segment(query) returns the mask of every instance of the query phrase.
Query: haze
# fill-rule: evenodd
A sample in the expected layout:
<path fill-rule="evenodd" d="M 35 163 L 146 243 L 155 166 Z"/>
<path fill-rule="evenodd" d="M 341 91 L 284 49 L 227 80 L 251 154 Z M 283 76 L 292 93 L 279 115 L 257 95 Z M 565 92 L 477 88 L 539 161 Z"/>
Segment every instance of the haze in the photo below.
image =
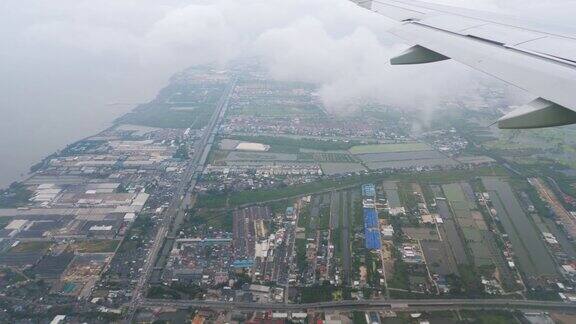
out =
<path fill-rule="evenodd" d="M 149 100 L 172 74 L 190 65 L 213 62 L 222 65 L 231 59 L 241 56 L 260 56 L 272 75 L 277 79 L 306 81 L 318 84 L 319 92 L 327 107 L 336 113 L 347 113 L 360 101 L 374 100 L 406 107 L 433 109 L 440 98 L 454 92 L 456 87 L 468 92 L 473 90 L 478 74 L 458 64 L 447 62 L 416 68 L 393 69 L 387 65 L 388 57 L 406 47 L 385 32 L 392 24 L 343 0 L 234 0 L 198 1 L 90 1 L 64 0 L 56 2 L 26 0 L 22 1 L 4 1 L 0 6 L 0 147 L 0 186 L 5 186 L 26 172 L 31 164 L 66 144 L 102 129 L 114 119 L 132 108 L 137 103 Z M 532 18 L 545 18 L 558 24 L 571 24 L 573 10 L 566 10 L 567 6 L 576 7 L 573 1 L 453 1 L 442 2 L 493 10 L 499 10 Z M 523 94 L 512 90 L 512 98 Z"/>

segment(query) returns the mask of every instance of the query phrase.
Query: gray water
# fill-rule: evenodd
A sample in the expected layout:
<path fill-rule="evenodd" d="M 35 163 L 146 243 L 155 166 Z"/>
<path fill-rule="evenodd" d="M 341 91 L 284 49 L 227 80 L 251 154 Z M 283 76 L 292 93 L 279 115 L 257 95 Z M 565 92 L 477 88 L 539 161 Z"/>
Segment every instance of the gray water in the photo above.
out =
<path fill-rule="evenodd" d="M 109 105 L 100 101 L 93 104 L 65 105 L 54 104 L 49 107 L 27 106 L 21 106 L 17 109 L 10 109 L 10 107 L 0 107 L 0 188 L 4 188 L 14 181 L 25 179 L 30 167 L 45 157 L 73 142 L 94 134 L 110 126 L 112 121 L 117 117 L 131 109 L 131 106 Z"/>

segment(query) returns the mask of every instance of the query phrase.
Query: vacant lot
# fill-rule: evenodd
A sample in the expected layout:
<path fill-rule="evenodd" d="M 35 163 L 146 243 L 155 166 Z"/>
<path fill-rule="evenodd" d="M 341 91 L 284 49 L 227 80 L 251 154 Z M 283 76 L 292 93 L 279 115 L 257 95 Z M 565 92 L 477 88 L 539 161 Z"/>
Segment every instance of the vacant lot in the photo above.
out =
<path fill-rule="evenodd" d="M 429 146 L 423 143 L 414 142 L 416 143 L 389 144 L 377 144 L 363 145 L 353 146 L 349 151 L 353 154 L 379 153 L 398 152 L 421 151 L 430 150 Z"/>

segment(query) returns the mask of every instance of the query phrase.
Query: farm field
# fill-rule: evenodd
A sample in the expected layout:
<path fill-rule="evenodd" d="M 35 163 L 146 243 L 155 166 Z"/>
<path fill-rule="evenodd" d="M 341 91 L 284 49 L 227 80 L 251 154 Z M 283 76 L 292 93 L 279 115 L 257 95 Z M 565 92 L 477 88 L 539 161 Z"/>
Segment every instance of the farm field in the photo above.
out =
<path fill-rule="evenodd" d="M 267 103 L 256 103 L 249 106 L 236 109 L 230 111 L 230 115 L 235 116 L 242 115 L 256 117 L 287 117 L 291 116 L 304 117 L 314 117 L 323 115 L 322 109 L 314 105 L 297 105 L 299 106 L 276 104 L 270 105 Z"/>
<path fill-rule="evenodd" d="M 297 159 L 307 161 L 323 162 L 344 163 L 351 163 L 356 162 L 356 159 L 352 156 L 348 154 L 336 153 L 299 153 Z"/>
<path fill-rule="evenodd" d="M 524 212 L 512 189 L 508 183 L 501 179 L 496 177 L 482 177 L 482 181 L 485 187 L 488 191 L 499 218 L 512 244 L 513 249 L 519 261 L 521 268 L 529 280 L 542 276 L 550 278 L 557 278 L 557 274 L 554 263 L 546 248 L 541 236 L 536 230 L 527 216 Z"/>
<path fill-rule="evenodd" d="M 457 161 L 446 158 L 441 159 L 427 159 L 413 160 L 391 161 L 385 161 L 369 162 L 365 165 L 370 169 L 374 170 L 381 169 L 401 169 L 414 168 L 437 167 L 448 167 L 455 166 L 459 164 Z"/>
<path fill-rule="evenodd" d="M 234 151 L 229 153 L 225 159 L 227 161 L 296 161 L 297 157 L 295 154 L 273 153 L 245 152 Z"/>
<path fill-rule="evenodd" d="M 466 192 L 472 190 L 468 183 L 463 182 L 444 185 L 442 187 L 448 200 L 456 221 L 462 232 L 467 245 L 471 252 L 474 262 L 476 266 L 481 266 L 493 264 L 490 252 L 485 241 L 486 239 L 490 239 L 490 235 L 482 217 L 478 218 L 477 212 L 471 211 L 476 208 L 476 204 L 467 197 Z"/>
<path fill-rule="evenodd" d="M 215 107 L 214 105 L 208 105 L 200 106 L 193 110 L 175 110 L 161 105 L 159 106 L 151 106 L 139 108 L 132 113 L 128 114 L 117 120 L 120 123 L 125 124 L 129 124 L 163 128 L 188 128 L 188 127 L 196 129 L 201 128 L 207 123 Z"/>
<path fill-rule="evenodd" d="M 415 142 L 413 143 L 389 144 L 377 144 L 359 145 L 351 147 L 349 151 L 353 154 L 381 153 L 398 152 L 422 151 L 431 150 L 431 149 L 428 145 L 424 143 Z"/>
<path fill-rule="evenodd" d="M 116 240 L 90 240 L 86 241 L 79 242 L 72 244 L 72 248 L 76 251 L 80 253 L 110 253 L 115 251 L 120 241 Z"/>

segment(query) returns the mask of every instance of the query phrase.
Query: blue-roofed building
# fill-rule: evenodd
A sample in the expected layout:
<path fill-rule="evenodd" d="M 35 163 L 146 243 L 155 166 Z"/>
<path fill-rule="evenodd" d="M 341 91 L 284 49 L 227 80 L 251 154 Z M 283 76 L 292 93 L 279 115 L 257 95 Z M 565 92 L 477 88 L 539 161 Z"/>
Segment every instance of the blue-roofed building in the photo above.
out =
<path fill-rule="evenodd" d="M 379 231 L 377 229 L 369 228 L 365 230 L 366 244 L 366 248 L 369 249 L 380 249 L 381 247 L 381 243 Z"/>
<path fill-rule="evenodd" d="M 365 197 L 375 197 L 376 194 L 375 189 L 375 185 L 373 184 L 365 184 L 363 185 L 362 186 L 362 195 Z"/>
<path fill-rule="evenodd" d="M 254 261 L 252 260 L 246 259 L 244 260 L 237 260 L 232 263 L 231 267 L 234 268 L 252 268 L 254 264 Z"/>
<path fill-rule="evenodd" d="M 364 208 L 363 211 L 364 220 L 365 236 L 365 245 L 367 249 L 381 249 L 381 241 L 379 229 L 378 214 L 375 208 Z"/>
<path fill-rule="evenodd" d="M 363 210 L 365 225 L 365 227 L 370 228 L 378 228 L 378 216 L 377 211 L 373 208 L 364 208 Z"/>

